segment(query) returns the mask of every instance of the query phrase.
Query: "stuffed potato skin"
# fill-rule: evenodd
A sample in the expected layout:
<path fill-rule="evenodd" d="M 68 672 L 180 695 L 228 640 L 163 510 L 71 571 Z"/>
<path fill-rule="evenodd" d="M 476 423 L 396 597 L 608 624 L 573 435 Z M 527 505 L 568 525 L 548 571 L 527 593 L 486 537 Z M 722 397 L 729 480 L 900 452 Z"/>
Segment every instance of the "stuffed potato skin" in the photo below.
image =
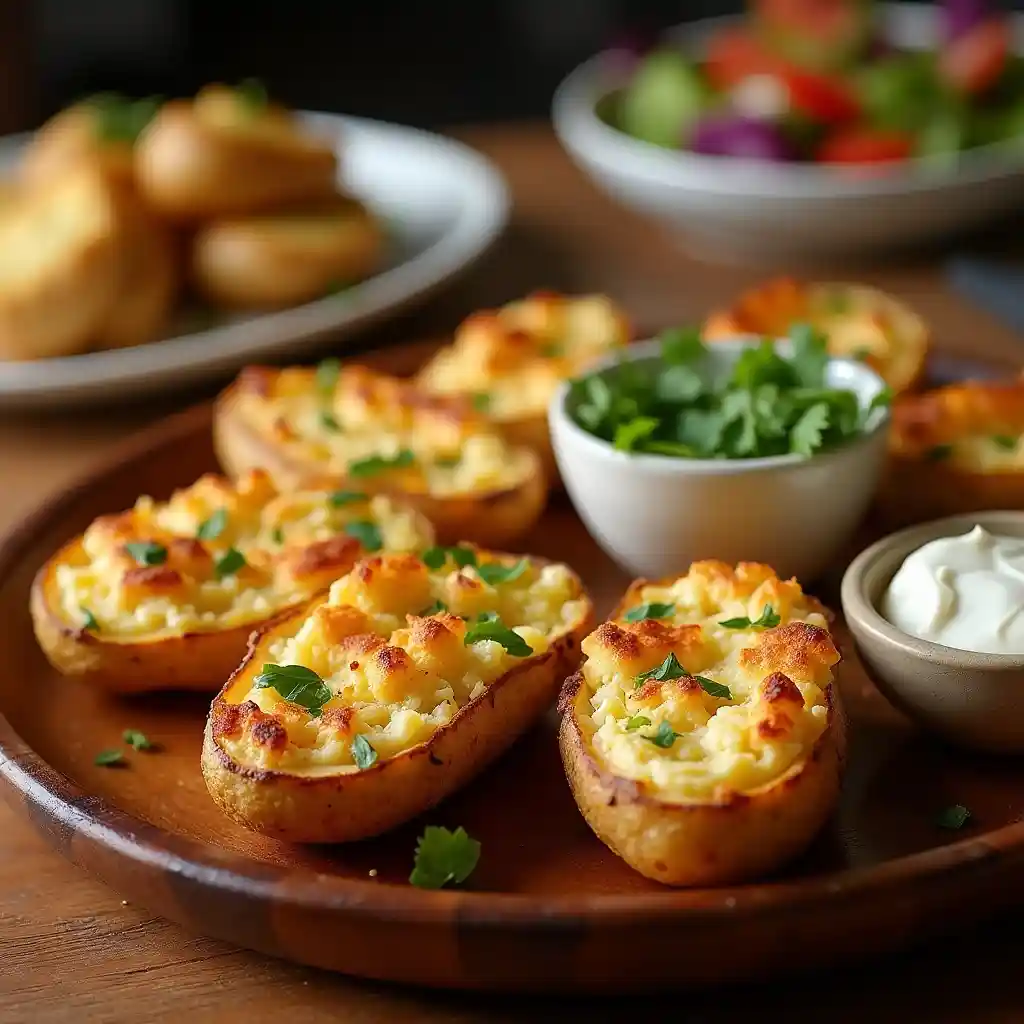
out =
<path fill-rule="evenodd" d="M 289 112 L 271 103 L 254 107 L 239 92 L 222 85 L 205 86 L 193 101 L 172 101 L 165 104 L 141 136 L 135 150 L 135 166 L 139 189 L 148 203 L 161 214 L 174 220 L 190 221 L 255 213 L 283 205 L 331 198 L 334 193 L 338 159 L 331 145 L 303 131 Z"/>
<path fill-rule="evenodd" d="M 326 481 L 335 487 L 352 486 L 400 497 L 418 509 L 435 527 L 443 544 L 466 540 L 492 547 L 504 546 L 527 531 L 542 514 L 548 488 L 538 457 L 531 449 L 509 447 L 484 418 L 459 399 L 428 395 L 409 382 L 354 365 L 343 367 L 328 393 L 318 388 L 315 370 L 297 366 L 280 370 L 250 366 L 217 400 L 214 419 L 214 442 L 220 463 L 234 476 L 257 466 L 265 467 L 281 489 Z M 413 451 L 415 463 L 356 478 L 351 476 L 352 460 L 384 452 Z M 324 428 L 322 414 L 327 410 L 341 429 Z"/>
<path fill-rule="evenodd" d="M 887 523 L 898 526 L 954 514 L 997 508 L 1024 508 L 1024 379 L 1001 382 L 964 382 L 912 395 L 901 396 L 893 405 L 889 463 L 879 498 L 879 506 Z"/>
<path fill-rule="evenodd" d="M 240 308 L 281 308 L 315 300 L 368 277 L 379 265 L 383 248 L 383 234 L 377 221 L 360 202 L 340 195 L 333 201 L 260 215 L 212 222 L 200 228 L 192 244 L 191 273 L 197 290 L 209 300 L 221 306 Z"/>
<path fill-rule="evenodd" d="M 481 311 L 468 317 L 456 331 L 452 344 L 440 350 L 418 374 L 418 383 L 433 393 L 465 396 L 479 406 L 513 444 L 530 446 L 540 456 L 546 476 L 553 483 L 560 481 L 547 423 L 547 407 L 560 384 L 631 341 L 631 324 L 623 311 L 604 295 L 568 296 L 540 290 L 498 309 Z"/>
<path fill-rule="evenodd" d="M 393 556 L 363 562 L 332 588 L 331 597 L 271 625 L 252 638 L 246 659 L 213 702 L 205 733 L 202 766 L 209 793 L 224 813 L 247 828 L 294 843 L 348 842 L 380 834 L 424 812 L 466 782 L 507 749 L 554 701 L 562 678 L 578 663 L 578 647 L 591 615 L 591 606 L 577 578 L 565 567 L 530 561 L 530 591 L 539 589 L 545 577 L 552 588 L 545 621 L 516 627 L 534 648 L 525 658 L 505 654 L 495 663 L 464 644 L 467 621 L 445 611 L 390 617 L 363 599 L 377 585 L 391 596 L 383 605 L 401 613 L 410 603 L 402 597 L 418 590 L 428 576 L 419 560 Z M 299 649 L 303 637 L 316 636 L 319 629 L 328 640 L 328 654 L 340 673 L 330 682 L 334 697 L 317 712 L 278 699 L 260 708 L 270 690 L 252 689 L 260 667 Z M 456 609 L 502 608 L 505 623 L 532 617 L 526 597 L 517 617 L 499 591 L 511 584 L 486 587 L 472 570 L 447 567 L 431 576 L 430 593 L 444 593 Z M 374 696 L 353 707 L 360 672 L 370 679 L 376 695 L 385 692 L 394 707 L 388 720 Z M 442 666 L 464 649 L 473 651 L 463 660 L 476 684 L 455 683 Z M 360 769 L 346 747 L 359 734 L 381 755 Z M 388 740 L 400 716 L 411 716 L 410 705 L 422 711 L 410 737 Z M 513 565 L 518 558 L 474 550 L 479 563 Z M 428 709 L 444 691 L 443 714 Z M 316 660 L 307 644 L 301 664 Z M 425 706 L 414 703 L 426 693 L 432 695 Z"/>
<path fill-rule="evenodd" d="M 234 486 L 210 474 L 161 504 L 143 497 L 131 511 L 101 518 L 53 555 L 40 569 L 31 589 L 30 610 L 36 635 L 43 652 L 58 671 L 117 693 L 189 689 L 214 690 L 238 665 L 252 631 L 281 613 L 301 606 L 366 553 L 366 544 L 375 542 L 398 550 L 417 550 L 433 541 L 433 529 L 418 514 L 385 498 L 354 498 L 342 508 L 332 508 L 328 491 L 279 495 L 264 473 L 254 471 Z M 202 532 L 223 513 L 226 519 L 217 538 Z"/>
<path fill-rule="evenodd" d="M 566 775 L 581 812 L 597 836 L 640 874 L 671 886 L 703 886 L 742 882 L 770 872 L 802 851 L 817 833 L 837 802 L 845 743 L 845 726 L 830 668 L 840 657 L 824 627 L 823 608 L 803 597 L 794 581 L 782 583 L 765 567 L 741 564 L 734 570 L 719 563 L 696 563 L 685 578 L 656 585 L 639 580 L 630 587 L 611 619 L 583 642 L 584 665 L 565 685 L 558 705 L 562 714 L 559 743 Z M 755 675 L 765 674 L 754 691 L 757 703 L 751 721 L 755 734 L 768 745 L 794 732 L 804 702 L 800 691 L 816 676 L 820 688 L 818 735 L 780 772 L 744 787 L 693 776 L 694 792 L 686 793 L 657 783 L 655 775 L 618 770 L 596 746 L 589 664 L 595 656 L 616 661 L 630 675 L 666 650 L 680 651 L 679 660 L 697 677 L 703 672 L 718 675 L 714 652 L 717 643 L 690 625 L 664 626 L 658 621 L 627 622 L 626 611 L 672 592 L 683 594 L 696 583 L 698 604 L 673 619 L 703 620 L 725 592 L 729 597 L 713 616 L 733 615 L 737 609 L 775 601 L 787 634 L 772 642 L 767 629 L 760 639 L 750 637 Z M 636 731 L 648 730 L 660 712 L 656 703 L 664 697 L 668 715 L 687 703 L 699 721 L 719 699 L 704 693 L 693 677 L 661 683 L 644 681 L 628 711 L 649 716 Z M 786 670 L 770 672 L 773 660 Z M 720 710 L 713 706 L 710 723 Z M 673 781 L 668 771 L 661 779 Z"/>
<path fill-rule="evenodd" d="M 882 376 L 894 394 L 912 390 L 922 381 L 931 340 L 929 328 L 917 313 L 894 296 L 864 285 L 841 283 L 807 283 L 784 276 L 764 283 L 742 294 L 730 309 L 712 313 L 703 326 L 703 336 L 707 341 L 747 334 L 783 337 L 794 323 L 807 322 L 827 334 L 829 351 L 834 355 L 860 359 Z"/>

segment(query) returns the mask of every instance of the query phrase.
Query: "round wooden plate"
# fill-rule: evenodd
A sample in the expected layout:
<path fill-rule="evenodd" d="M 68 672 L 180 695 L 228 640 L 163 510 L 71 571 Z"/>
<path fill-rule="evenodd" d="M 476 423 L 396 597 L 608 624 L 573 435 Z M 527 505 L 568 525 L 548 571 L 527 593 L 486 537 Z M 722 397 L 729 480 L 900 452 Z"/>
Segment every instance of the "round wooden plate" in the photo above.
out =
<path fill-rule="evenodd" d="M 336 848 L 301 848 L 253 835 L 223 818 L 207 795 L 198 765 L 207 699 L 195 696 L 113 699 L 53 673 L 34 644 L 26 601 L 33 573 L 53 550 L 99 514 L 129 507 L 140 492 L 163 496 L 215 466 L 210 439 L 210 409 L 205 407 L 180 414 L 137 439 L 118 458 L 36 512 L 0 545 L 0 604 L 4 670 L 0 677 L 0 773 L 14 804 L 59 851 L 141 905 L 195 930 L 282 957 L 362 976 L 436 986 L 480 989 L 586 992 L 644 990 L 764 977 L 896 947 L 1010 905 L 1024 895 L 1024 762 L 965 755 L 923 736 L 884 701 L 861 669 L 840 622 L 836 633 L 847 655 L 839 679 L 852 724 L 849 760 L 841 807 L 810 851 L 782 875 L 755 885 L 700 891 L 672 891 L 635 874 L 592 835 L 574 805 L 561 768 L 551 716 L 484 775 L 422 820 L 377 840 Z M 566 502 L 557 500 L 521 549 L 571 562 L 591 588 L 600 614 L 608 611 L 628 580 L 598 550 Z M 464 827 L 483 844 L 480 866 L 462 890 L 426 892 L 407 885 L 415 842 L 425 822 Z M 121 744 L 122 730 L 138 728 L 161 745 L 157 753 L 130 753 L 128 768 L 102 768 L 92 763 L 97 751 Z M 377 355 L 375 362 L 398 373 L 412 369 L 428 351 L 421 345 Z M 972 822 L 960 833 L 937 828 L 936 813 L 954 802 L 970 807 Z M 826 601 L 835 594 L 835 578 L 817 588 Z"/>

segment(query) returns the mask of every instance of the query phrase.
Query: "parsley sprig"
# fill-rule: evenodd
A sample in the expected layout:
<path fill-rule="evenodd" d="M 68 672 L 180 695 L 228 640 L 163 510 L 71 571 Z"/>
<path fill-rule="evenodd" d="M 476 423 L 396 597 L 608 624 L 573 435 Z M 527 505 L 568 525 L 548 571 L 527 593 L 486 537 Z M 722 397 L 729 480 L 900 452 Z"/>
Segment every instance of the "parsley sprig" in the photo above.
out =
<path fill-rule="evenodd" d="M 323 706 L 333 696 L 332 692 L 316 672 L 303 666 L 292 665 L 264 664 L 263 669 L 254 679 L 254 686 L 259 689 L 274 688 L 283 700 L 303 706 L 312 716 L 317 716 L 321 713 Z"/>
<path fill-rule="evenodd" d="M 411 885 L 427 889 L 439 889 L 448 883 L 461 884 L 473 873 L 479 861 L 482 844 L 468 835 L 462 826 L 453 831 L 439 826 L 427 826 L 417 843 L 413 869 L 409 879 Z"/>
<path fill-rule="evenodd" d="M 623 361 L 611 369 L 583 377 L 572 385 L 571 414 L 583 428 L 622 451 L 688 458 L 744 459 L 791 454 L 807 457 L 838 447 L 877 423 L 878 409 L 889 404 L 891 394 L 883 390 L 863 409 L 854 391 L 829 386 L 826 380 L 828 357 L 825 337 L 805 324 L 795 325 L 790 332 L 791 354 L 783 355 L 769 339 L 743 351 L 726 377 L 713 373 L 698 332 L 676 328 L 661 335 L 661 359 L 641 362 Z"/>

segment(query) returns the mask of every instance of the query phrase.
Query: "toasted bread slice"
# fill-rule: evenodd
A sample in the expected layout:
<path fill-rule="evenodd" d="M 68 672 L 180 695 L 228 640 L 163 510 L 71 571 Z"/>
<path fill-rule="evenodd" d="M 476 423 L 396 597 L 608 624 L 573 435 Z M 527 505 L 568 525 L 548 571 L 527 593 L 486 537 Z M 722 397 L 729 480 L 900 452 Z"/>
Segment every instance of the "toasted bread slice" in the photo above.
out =
<path fill-rule="evenodd" d="M 74 354 L 88 349 L 113 306 L 118 289 L 123 223 L 115 191 L 93 170 L 79 170 L 54 179 L 47 187 L 30 191 L 0 210 L 0 359 L 25 360 Z"/>

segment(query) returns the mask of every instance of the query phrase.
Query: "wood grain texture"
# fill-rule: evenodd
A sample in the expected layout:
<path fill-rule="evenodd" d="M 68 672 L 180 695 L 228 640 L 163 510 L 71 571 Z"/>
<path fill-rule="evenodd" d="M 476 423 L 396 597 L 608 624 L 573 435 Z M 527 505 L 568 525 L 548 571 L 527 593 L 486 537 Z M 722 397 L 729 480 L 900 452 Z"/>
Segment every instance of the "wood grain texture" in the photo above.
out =
<path fill-rule="evenodd" d="M 504 999 L 499 1002 L 380 989 L 278 963 L 199 939 L 140 914 L 42 849 L 40 839 L 12 822 L 10 813 L 0 806 L 0 926 L 16 954 L 0 977 L 0 1020 L 167 1019 L 187 1005 L 203 1019 L 232 1020 L 231 1008 L 255 998 L 273 1014 L 301 1008 L 308 1019 L 391 1020 L 459 1020 L 565 1019 L 586 1011 L 599 1020 L 623 1013 L 628 1006 L 614 1001 L 554 1004 Z M 511 297 L 529 286 L 607 289 L 624 300 L 633 313 L 649 322 L 690 319 L 757 277 L 753 273 L 701 266 L 680 256 L 670 241 L 595 196 L 557 152 L 545 131 L 527 129 L 475 136 L 509 171 L 520 209 L 503 253 L 463 289 L 434 306 L 421 325 L 449 326 L 470 307 Z M 788 987 L 746 989 L 719 996 L 686 996 L 686 1007 L 700 1020 L 728 1020 L 746 1009 L 768 1019 L 819 1020 L 821 1005 L 829 1006 L 829 1020 L 877 1019 L 998 1020 L 1015 1005 L 1013 965 L 1024 947 L 1019 927 L 1006 925 L 1001 942 L 980 932 L 895 960 L 801 985 L 796 1000 Z M 1 514 L 9 522 L 51 486 L 64 481 L 124 431 L 153 417 L 154 409 L 41 423 L 9 422 L 0 426 L 0 465 L 10 500 Z M 862 274 L 916 302 L 936 325 L 940 346 L 948 350 L 1018 359 L 1014 337 L 977 317 L 941 288 L 933 269 L 925 265 Z M 407 321 L 377 338 L 397 337 L 414 326 Z"/>

